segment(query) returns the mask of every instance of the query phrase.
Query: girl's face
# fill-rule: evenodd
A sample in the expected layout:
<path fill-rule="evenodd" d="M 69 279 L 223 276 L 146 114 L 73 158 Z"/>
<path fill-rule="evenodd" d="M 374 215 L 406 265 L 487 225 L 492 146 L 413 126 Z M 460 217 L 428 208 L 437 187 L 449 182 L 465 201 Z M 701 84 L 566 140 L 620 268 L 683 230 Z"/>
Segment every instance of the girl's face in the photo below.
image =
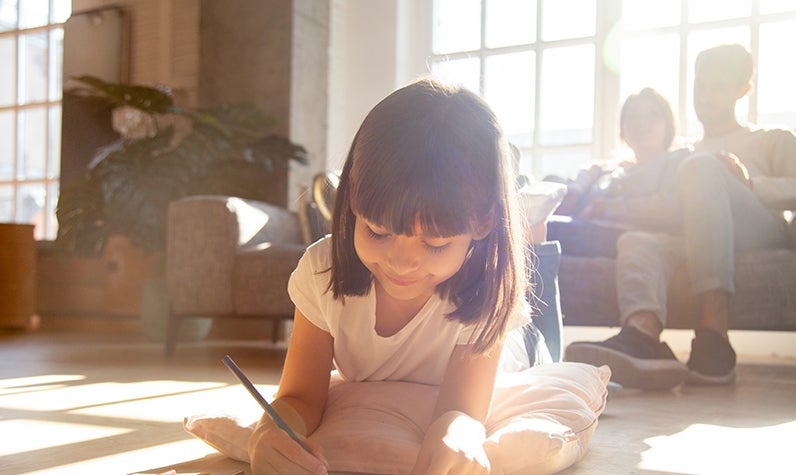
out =
<path fill-rule="evenodd" d="M 465 261 L 473 235 L 465 234 L 448 237 L 427 236 L 418 232 L 411 236 L 395 234 L 380 226 L 356 215 L 354 235 L 354 246 L 359 259 L 372 274 L 388 295 L 398 300 L 415 300 L 424 302 L 432 296 L 437 286 L 457 273 Z"/>
<path fill-rule="evenodd" d="M 667 128 L 665 116 L 652 99 L 640 96 L 630 103 L 623 119 L 622 127 L 624 140 L 633 151 L 639 161 L 655 158 L 666 150 L 665 141 L 667 137 Z"/>

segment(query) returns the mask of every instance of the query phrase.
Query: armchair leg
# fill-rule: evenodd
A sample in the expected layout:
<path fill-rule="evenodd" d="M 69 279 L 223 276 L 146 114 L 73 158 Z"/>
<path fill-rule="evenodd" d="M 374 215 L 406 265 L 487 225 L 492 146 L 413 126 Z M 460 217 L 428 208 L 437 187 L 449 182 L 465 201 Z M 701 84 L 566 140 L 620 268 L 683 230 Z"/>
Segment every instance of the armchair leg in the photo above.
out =
<path fill-rule="evenodd" d="M 279 340 L 280 334 L 280 324 L 281 320 L 277 318 L 272 320 L 272 343 L 276 344 Z"/>
<path fill-rule="evenodd" d="M 177 339 L 182 319 L 181 317 L 170 312 L 167 326 L 165 342 L 165 356 L 168 357 L 172 356 L 176 348 Z"/>

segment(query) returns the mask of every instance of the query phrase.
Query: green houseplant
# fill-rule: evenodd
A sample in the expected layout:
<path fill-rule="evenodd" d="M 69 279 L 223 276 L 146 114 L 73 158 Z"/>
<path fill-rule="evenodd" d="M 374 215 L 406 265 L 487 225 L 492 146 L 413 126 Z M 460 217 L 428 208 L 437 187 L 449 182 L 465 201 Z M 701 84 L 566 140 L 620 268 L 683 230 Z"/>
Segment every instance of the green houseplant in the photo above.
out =
<path fill-rule="evenodd" d="M 164 246 L 166 210 L 170 202 L 181 197 L 200 194 L 224 194 L 253 199 L 266 199 L 264 184 L 276 166 L 287 166 L 291 161 L 303 164 L 307 162 L 306 149 L 268 131 L 275 125 L 273 119 L 252 103 L 224 104 L 205 110 L 192 110 L 178 106 L 168 90 L 145 86 L 108 83 L 92 76 L 73 78 L 81 85 L 70 90 L 71 94 L 108 101 L 112 105 L 136 113 L 145 120 L 144 132 L 129 134 L 98 150 L 84 176 L 62 184 L 56 214 L 60 226 L 55 244 L 61 249 L 82 255 L 98 255 L 110 235 L 124 235 L 147 253 L 162 251 Z"/>
<path fill-rule="evenodd" d="M 276 124 L 272 118 L 251 103 L 223 104 L 207 110 L 192 110 L 178 106 L 169 90 L 144 86 L 109 83 L 91 76 L 73 78 L 80 85 L 67 91 L 73 95 L 109 105 L 122 119 L 114 128 L 121 134 L 118 139 L 98 150 L 83 175 L 67 183 L 62 183 L 56 213 L 59 225 L 55 246 L 60 251 L 79 256 L 99 257 L 108 242 L 122 236 L 141 249 L 147 260 L 153 263 L 149 279 L 141 284 L 141 316 L 144 332 L 153 340 L 163 340 L 169 307 L 163 271 L 167 208 L 170 202 L 182 197 L 200 194 L 220 194 L 267 201 L 268 191 L 265 185 L 276 167 L 286 167 L 291 162 L 305 164 L 307 160 L 304 148 L 268 131 Z M 207 319 L 191 319 L 192 325 L 183 325 L 180 339 L 200 339 L 208 333 L 211 321 Z"/>

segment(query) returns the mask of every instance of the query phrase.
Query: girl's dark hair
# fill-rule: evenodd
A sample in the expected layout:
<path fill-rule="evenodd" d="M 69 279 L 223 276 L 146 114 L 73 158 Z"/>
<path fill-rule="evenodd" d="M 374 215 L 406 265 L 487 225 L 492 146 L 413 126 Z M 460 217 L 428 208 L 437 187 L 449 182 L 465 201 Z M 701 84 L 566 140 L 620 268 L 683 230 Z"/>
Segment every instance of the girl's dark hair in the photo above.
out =
<path fill-rule="evenodd" d="M 477 352 L 486 352 L 503 338 L 510 315 L 524 306 L 528 278 L 509 146 L 489 106 L 476 95 L 462 88 L 446 85 L 431 79 L 422 79 L 395 91 L 375 106 L 367 115 L 354 138 L 343 168 L 335 202 L 332 227 L 333 260 L 330 287 L 335 298 L 367 294 L 373 277 L 359 259 L 354 248 L 355 208 L 358 214 L 396 234 L 413 235 L 418 222 L 423 233 L 445 237 L 475 232 L 486 224 L 493 223 L 487 237 L 473 243 L 467 259 L 458 273 L 438 286 L 437 292 L 457 307 L 447 317 L 464 323 L 477 325 L 471 342 Z"/>

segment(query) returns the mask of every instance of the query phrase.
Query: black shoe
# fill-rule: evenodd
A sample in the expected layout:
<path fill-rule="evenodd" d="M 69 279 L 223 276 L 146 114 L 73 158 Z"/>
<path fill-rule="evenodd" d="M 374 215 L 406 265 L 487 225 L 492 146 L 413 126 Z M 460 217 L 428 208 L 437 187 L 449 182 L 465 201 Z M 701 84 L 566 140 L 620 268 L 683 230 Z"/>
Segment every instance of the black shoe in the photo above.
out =
<path fill-rule="evenodd" d="M 704 385 L 720 385 L 733 383 L 735 379 L 736 354 L 729 341 L 721 335 L 711 330 L 705 329 L 697 329 L 691 347 L 691 353 L 687 365 L 689 369 L 689 374 L 687 380 L 687 384 Z"/>
<path fill-rule="evenodd" d="M 622 327 L 620 333 L 602 342 L 574 342 L 567 347 L 564 360 L 587 363 L 597 366 L 608 365 L 612 372 L 612 380 L 623 386 L 648 390 L 667 390 L 682 384 L 688 375 L 688 368 L 677 359 L 667 344 L 645 334 L 633 327 Z"/>

